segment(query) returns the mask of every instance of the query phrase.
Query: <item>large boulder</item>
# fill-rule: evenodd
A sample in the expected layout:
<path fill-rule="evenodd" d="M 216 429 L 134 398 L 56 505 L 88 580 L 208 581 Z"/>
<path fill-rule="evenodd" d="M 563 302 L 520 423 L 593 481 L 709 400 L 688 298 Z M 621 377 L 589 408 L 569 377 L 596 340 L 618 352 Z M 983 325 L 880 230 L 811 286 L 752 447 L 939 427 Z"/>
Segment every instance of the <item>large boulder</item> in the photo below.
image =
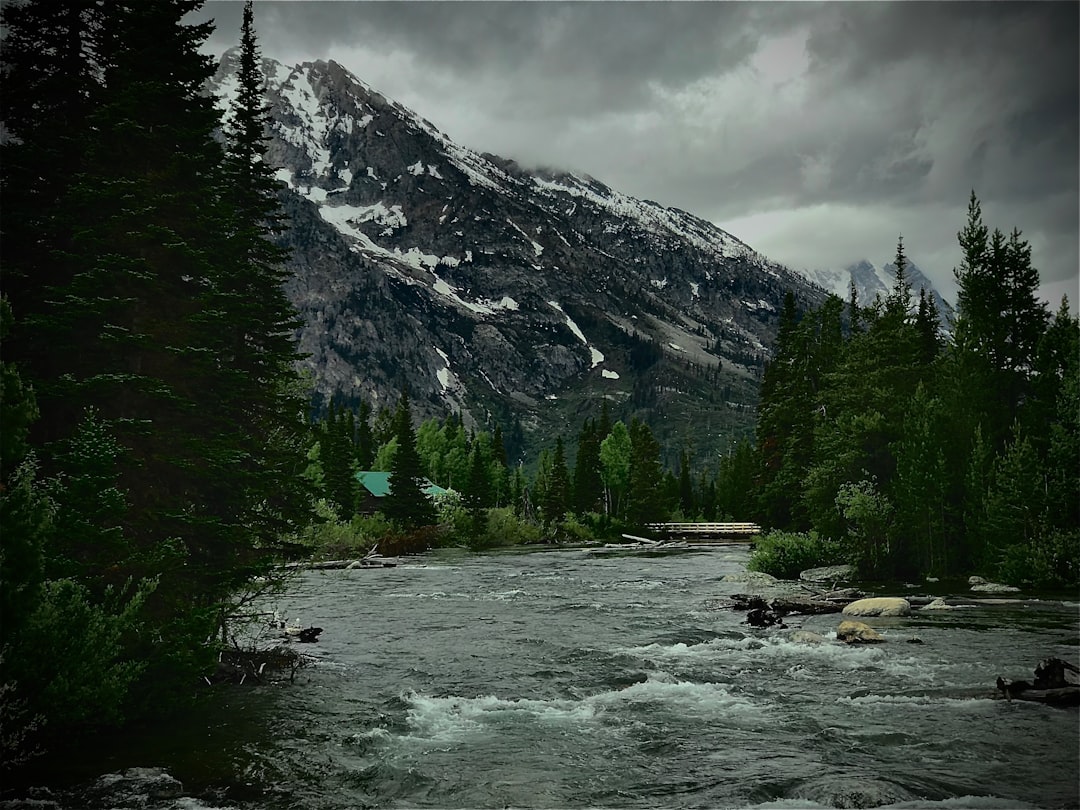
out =
<path fill-rule="evenodd" d="M 800 580 L 808 582 L 825 582 L 848 581 L 856 577 L 856 568 L 851 565 L 835 565 L 822 567 L 813 568 L 802 571 L 799 576 Z"/>
<path fill-rule="evenodd" d="M 862 622 L 851 620 L 843 620 L 836 631 L 837 639 L 845 643 L 852 644 L 882 643 L 886 640 L 876 631 L 868 625 Z"/>
<path fill-rule="evenodd" d="M 897 597 L 877 597 L 857 600 L 846 605 L 841 613 L 851 616 L 873 617 L 878 616 L 908 616 L 911 612 L 910 603 L 905 599 Z"/>

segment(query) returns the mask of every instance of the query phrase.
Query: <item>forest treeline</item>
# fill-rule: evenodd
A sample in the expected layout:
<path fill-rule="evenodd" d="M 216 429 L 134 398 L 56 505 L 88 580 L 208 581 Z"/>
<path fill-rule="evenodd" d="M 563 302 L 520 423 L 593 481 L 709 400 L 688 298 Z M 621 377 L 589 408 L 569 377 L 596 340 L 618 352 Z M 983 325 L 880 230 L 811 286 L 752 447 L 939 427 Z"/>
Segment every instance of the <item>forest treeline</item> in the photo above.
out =
<path fill-rule="evenodd" d="M 1075 586 L 1080 576 L 1080 325 L 1064 299 L 1055 315 L 1037 295 L 1039 276 L 1031 261 L 1031 247 L 1018 231 L 988 230 L 973 191 L 967 221 L 957 235 L 962 259 L 955 271 L 959 297 L 950 329 L 944 332 L 931 298 L 923 293 L 915 301 L 904 271 L 906 264 L 902 239 L 897 248 L 895 286 L 887 296 L 863 307 L 853 295 L 846 308 L 835 296 L 817 310 L 799 314 L 788 298 L 774 351 L 762 384 L 757 431 L 757 500 L 763 525 L 796 533 L 789 541 L 859 565 L 865 575 L 890 578 L 941 577 L 981 573 L 1015 584 Z"/>
<path fill-rule="evenodd" d="M 798 313 L 789 295 L 762 388 L 756 439 L 733 443 L 726 456 L 692 469 L 687 440 L 670 470 L 642 411 L 610 412 L 608 401 L 534 459 L 508 461 L 501 426 L 466 426 L 456 414 L 415 425 L 407 391 L 393 410 L 331 406 L 313 421 L 310 385 L 297 374 L 296 315 L 284 297 L 285 261 L 271 237 L 283 228 L 271 166 L 263 162 L 268 125 L 251 4 L 244 7 L 237 101 L 223 117 L 203 90 L 215 63 L 198 51 L 211 26 L 184 22 L 200 0 L 98 3 L 87 0 L 4 4 L 3 88 L 0 352 L 0 763 L 14 767 L 53 739 L 183 707 L 257 597 L 288 558 L 340 550 L 398 553 L 448 544 L 480 548 L 511 543 L 609 539 L 668 518 L 757 520 L 770 530 L 777 557 L 855 561 L 869 577 L 986 573 L 1009 582 L 1076 586 L 1080 536 L 1080 325 L 1065 305 L 1053 316 L 1036 295 L 1038 279 L 1026 241 L 985 227 L 975 195 L 960 237 L 959 298 L 952 328 L 944 331 L 928 297 L 911 295 L 900 245 L 895 290 L 875 303 L 831 298 L 818 310 Z M 355 474 L 368 469 L 390 473 L 391 491 L 371 511 Z M 429 482 L 449 491 L 430 498 L 422 492 Z"/>

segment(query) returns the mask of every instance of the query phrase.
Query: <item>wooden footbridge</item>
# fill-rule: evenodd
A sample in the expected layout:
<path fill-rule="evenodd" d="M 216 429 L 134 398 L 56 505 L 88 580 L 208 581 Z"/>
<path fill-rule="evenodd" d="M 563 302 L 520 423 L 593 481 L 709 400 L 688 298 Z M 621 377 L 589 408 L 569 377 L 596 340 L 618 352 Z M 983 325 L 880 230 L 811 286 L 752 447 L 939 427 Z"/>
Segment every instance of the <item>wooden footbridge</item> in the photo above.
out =
<path fill-rule="evenodd" d="M 739 543 L 752 542 L 761 532 L 761 528 L 758 524 L 746 522 L 672 522 L 647 524 L 647 528 L 670 539 L 691 540 L 696 543 Z"/>

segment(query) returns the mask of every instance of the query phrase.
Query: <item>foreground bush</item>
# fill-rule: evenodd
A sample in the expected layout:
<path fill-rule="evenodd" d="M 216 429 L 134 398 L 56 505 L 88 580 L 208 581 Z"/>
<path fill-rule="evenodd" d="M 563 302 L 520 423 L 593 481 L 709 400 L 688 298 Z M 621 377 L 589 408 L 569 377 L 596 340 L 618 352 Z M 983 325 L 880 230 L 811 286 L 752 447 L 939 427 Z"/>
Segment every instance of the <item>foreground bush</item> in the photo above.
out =
<path fill-rule="evenodd" d="M 747 567 L 752 571 L 763 572 L 782 579 L 797 579 L 801 571 L 816 567 L 845 563 L 840 543 L 820 536 L 814 531 L 805 533 L 774 531 L 759 537 Z"/>
<path fill-rule="evenodd" d="M 1017 543 L 1003 550 L 991 575 L 996 580 L 1015 586 L 1026 586 L 1075 589 L 1080 583 L 1080 567 L 1077 563 L 1080 558 L 1080 530 L 1052 530 L 1028 543 Z"/>

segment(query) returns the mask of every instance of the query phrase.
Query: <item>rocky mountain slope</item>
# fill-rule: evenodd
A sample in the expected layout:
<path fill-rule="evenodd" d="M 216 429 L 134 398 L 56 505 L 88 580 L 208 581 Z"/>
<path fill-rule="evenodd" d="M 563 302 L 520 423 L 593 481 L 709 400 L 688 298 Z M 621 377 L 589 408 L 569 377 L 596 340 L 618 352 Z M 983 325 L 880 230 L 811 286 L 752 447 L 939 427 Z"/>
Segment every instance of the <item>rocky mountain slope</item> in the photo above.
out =
<path fill-rule="evenodd" d="M 785 290 L 792 289 L 803 306 L 820 302 L 825 294 L 801 276 L 765 258 L 733 236 L 688 213 L 624 195 L 587 176 L 523 168 L 515 162 L 461 147 L 421 117 L 379 94 L 332 60 L 285 66 L 267 58 L 263 63 L 273 120 L 267 157 L 286 189 L 281 195 L 291 225 L 281 238 L 293 251 L 287 294 L 303 316 L 300 340 L 318 397 L 391 406 L 406 384 L 420 417 L 459 411 L 467 424 L 485 428 L 501 423 L 513 454 L 534 450 L 559 433 L 572 441 L 583 414 L 598 414 L 600 397 L 608 398 L 614 418 L 643 417 L 672 453 L 684 437 L 697 455 L 709 455 L 751 429 L 758 377 L 768 356 Z M 236 51 L 226 52 L 211 88 L 225 106 L 236 90 Z"/>

